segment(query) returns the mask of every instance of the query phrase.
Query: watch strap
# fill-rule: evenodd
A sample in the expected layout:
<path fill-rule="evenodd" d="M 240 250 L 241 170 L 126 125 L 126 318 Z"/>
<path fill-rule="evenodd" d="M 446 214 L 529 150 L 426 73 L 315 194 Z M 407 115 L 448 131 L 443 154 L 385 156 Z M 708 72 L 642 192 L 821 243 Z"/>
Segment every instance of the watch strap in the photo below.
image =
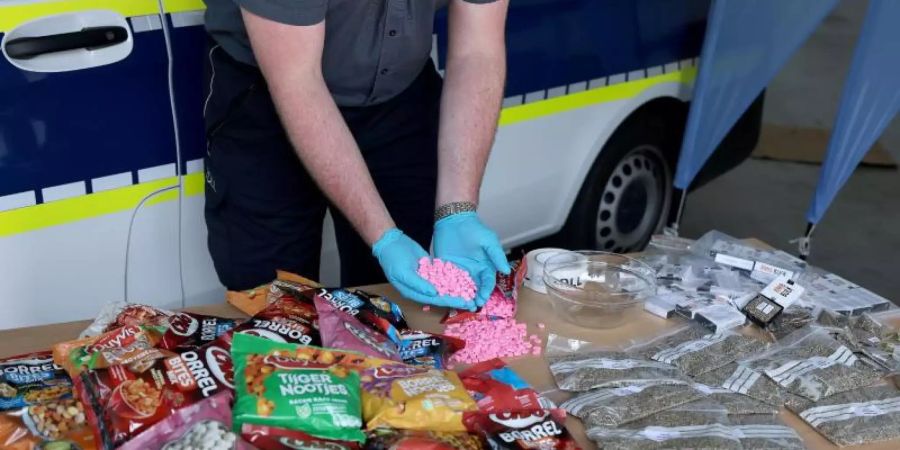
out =
<path fill-rule="evenodd" d="M 449 216 L 456 214 L 468 212 L 476 212 L 476 204 L 472 202 L 450 202 L 437 207 L 434 213 L 434 220 L 438 221 Z"/>

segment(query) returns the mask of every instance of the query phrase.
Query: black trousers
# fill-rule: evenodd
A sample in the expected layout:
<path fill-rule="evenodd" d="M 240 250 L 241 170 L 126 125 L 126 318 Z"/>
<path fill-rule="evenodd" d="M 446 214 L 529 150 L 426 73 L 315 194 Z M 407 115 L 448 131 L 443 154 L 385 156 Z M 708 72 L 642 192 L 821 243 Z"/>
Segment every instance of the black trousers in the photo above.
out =
<path fill-rule="evenodd" d="M 230 290 L 248 289 L 273 280 L 277 268 L 318 279 L 324 215 L 329 208 L 333 216 L 341 264 L 341 284 L 347 286 L 384 282 L 384 275 L 370 249 L 336 208 L 332 208 L 300 162 L 280 122 L 264 80 L 257 68 L 236 61 L 212 43 L 206 69 L 207 98 L 204 108 L 208 145 L 206 164 L 206 197 L 205 214 L 208 230 L 208 245 L 219 279 Z M 358 144 L 379 192 L 398 227 L 427 249 L 431 242 L 437 173 L 437 132 L 442 81 L 430 60 L 413 84 L 399 95 L 382 104 L 364 107 L 344 107 L 340 110 Z"/>

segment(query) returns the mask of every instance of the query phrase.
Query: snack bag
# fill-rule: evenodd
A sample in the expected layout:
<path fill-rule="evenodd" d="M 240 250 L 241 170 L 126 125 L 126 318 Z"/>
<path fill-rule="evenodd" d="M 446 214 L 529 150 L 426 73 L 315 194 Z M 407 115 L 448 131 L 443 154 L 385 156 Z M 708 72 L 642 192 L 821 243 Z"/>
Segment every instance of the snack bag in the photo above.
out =
<path fill-rule="evenodd" d="M 283 450 L 292 449 L 315 450 L 319 449 L 326 450 L 360 450 L 360 444 L 356 442 L 331 440 L 314 437 L 300 431 L 256 425 L 244 424 L 241 430 L 243 439 L 260 450 Z"/>
<path fill-rule="evenodd" d="M 488 443 L 491 449 L 496 450 L 540 449 L 545 450 L 579 450 L 577 443 L 565 427 L 566 412 L 561 409 L 554 409 L 520 413 L 480 414 L 467 415 L 466 424 L 470 431 L 480 433 Z"/>
<path fill-rule="evenodd" d="M 68 372 L 73 378 L 78 376 L 82 371 L 108 368 L 113 365 L 133 365 L 139 368 L 147 368 L 154 360 L 173 355 L 173 353 L 156 347 L 159 343 L 163 334 L 158 327 L 138 325 L 127 325 L 99 335 L 58 344 L 54 346 L 54 360 Z"/>
<path fill-rule="evenodd" d="M 121 327 L 131 325 L 140 325 L 163 328 L 168 327 L 168 319 L 174 312 L 147 305 L 118 302 L 112 302 L 104 306 L 92 324 L 80 334 L 79 338 L 96 336 Z"/>
<path fill-rule="evenodd" d="M 361 371 L 361 378 L 363 393 L 363 414 L 368 430 L 384 427 L 400 429 L 457 432 L 466 431 L 462 420 L 464 412 L 477 411 L 477 405 L 467 393 L 456 373 L 423 367 L 416 367 L 398 363 L 392 363 Z"/>
<path fill-rule="evenodd" d="M 55 364 L 49 351 L 43 351 L 0 359 L 0 411 L 15 409 L 48 401 L 67 398 L 71 398 L 72 388 L 71 380 L 60 366 Z"/>
<path fill-rule="evenodd" d="M 364 442 L 365 436 L 361 430 L 360 376 L 355 370 L 365 365 L 366 359 L 363 355 L 351 352 L 278 343 L 243 334 L 234 335 L 232 351 L 235 367 L 235 388 L 237 395 L 234 410 L 234 426 L 237 431 L 244 423 L 299 430 L 316 437 L 338 440 Z"/>
<path fill-rule="evenodd" d="M 239 321 L 235 319 L 231 319 L 184 312 L 180 312 L 171 316 L 169 320 L 170 325 L 161 339 L 159 344 L 160 348 L 174 351 L 195 349 L 213 341 L 233 328 Z"/>
<path fill-rule="evenodd" d="M 241 291 L 226 291 L 226 302 L 230 304 L 249 316 L 253 316 L 261 311 L 268 305 L 267 298 L 267 293 L 269 289 L 269 284 L 265 284 L 249 290 Z"/>
<path fill-rule="evenodd" d="M 231 360 L 226 350 L 213 346 L 207 346 L 197 350 L 186 351 L 174 356 L 153 361 L 149 367 L 115 365 L 107 369 L 87 371 L 75 380 L 76 393 L 86 407 L 87 419 L 94 429 L 96 438 L 101 448 L 115 448 L 182 408 L 197 404 L 218 393 L 233 388 L 229 377 Z"/>
<path fill-rule="evenodd" d="M 550 402 L 544 399 L 500 359 L 493 359 L 476 364 L 462 371 L 459 375 L 464 386 L 477 403 L 480 413 L 498 413 L 519 412 L 540 410 L 552 406 Z"/>
<path fill-rule="evenodd" d="M 400 353 L 396 344 L 384 335 L 375 331 L 361 323 L 353 316 L 337 309 L 330 303 L 316 295 L 314 302 L 319 315 L 319 323 L 323 346 L 331 348 L 338 348 L 357 351 L 373 357 L 399 361 Z"/>
<path fill-rule="evenodd" d="M 467 433 L 459 432 L 455 433 L 445 432 L 410 430 L 399 430 L 381 428 L 368 432 L 368 438 L 365 446 L 365 450 L 481 450 L 485 448 L 481 441 L 477 436 Z"/>
<path fill-rule="evenodd" d="M 253 449 L 230 431 L 232 421 L 230 404 L 232 397 L 231 392 L 222 392 L 195 404 L 176 410 L 170 415 L 118 448 L 118 450 L 184 450 L 193 449 L 216 450 L 248 450 Z"/>
<path fill-rule="evenodd" d="M 14 410 L 0 413 L 0 448 L 7 450 L 92 450 L 97 448 L 94 436 L 86 420 L 84 407 L 78 400 L 70 399 L 59 399 L 24 407 Z"/>
<path fill-rule="evenodd" d="M 226 301 L 249 316 L 255 315 L 261 311 L 284 291 L 273 287 L 272 284 L 265 284 L 249 290 L 243 291 L 226 291 Z M 286 271 L 278 270 L 276 281 L 283 281 L 299 287 L 314 288 L 322 287 L 319 283 L 301 276 Z"/>
<path fill-rule="evenodd" d="M 413 330 L 405 330 L 400 333 L 400 358 L 407 364 L 443 369 L 448 368 L 449 360 L 454 353 L 465 347 L 465 341 L 454 337 Z"/>
<path fill-rule="evenodd" d="M 518 288 L 523 282 L 526 270 L 521 261 L 514 261 L 510 262 L 512 270 L 509 276 L 498 272 L 496 279 L 496 286 L 484 306 L 476 311 L 469 311 L 450 309 L 440 323 L 446 324 L 460 323 L 468 320 L 486 318 L 494 319 L 515 317 L 516 312 Z"/>
<path fill-rule="evenodd" d="M 278 342 L 297 343 L 307 345 L 321 345 L 321 338 L 318 328 L 318 315 L 312 303 L 286 296 L 276 299 L 260 312 L 231 330 L 216 340 L 224 348 L 229 348 L 233 334 L 250 334 Z"/>
<path fill-rule="evenodd" d="M 338 288 L 321 288 L 313 291 L 305 291 L 305 295 L 311 298 L 317 297 L 330 304 L 335 308 L 352 316 L 373 330 L 386 336 L 399 345 L 400 339 L 399 332 L 409 328 L 399 306 L 382 297 L 359 290 L 349 290 Z"/>

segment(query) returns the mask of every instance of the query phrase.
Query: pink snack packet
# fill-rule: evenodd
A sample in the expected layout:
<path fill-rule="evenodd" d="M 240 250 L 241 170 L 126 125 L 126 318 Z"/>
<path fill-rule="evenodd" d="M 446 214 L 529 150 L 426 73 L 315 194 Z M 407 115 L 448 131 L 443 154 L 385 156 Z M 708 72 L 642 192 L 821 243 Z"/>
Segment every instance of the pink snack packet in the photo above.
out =
<path fill-rule="evenodd" d="M 160 450 L 164 448 L 199 448 L 202 443 L 211 442 L 211 449 L 223 448 L 241 450 L 256 450 L 253 446 L 245 442 L 232 431 L 232 411 L 231 406 L 232 392 L 224 391 L 197 403 L 177 410 L 161 421 L 155 424 L 118 448 L 118 450 Z"/>
<path fill-rule="evenodd" d="M 318 322 L 323 346 L 329 348 L 337 348 L 357 351 L 372 357 L 397 361 L 401 361 L 400 352 L 396 344 L 386 336 L 361 323 L 356 317 L 334 307 L 331 303 L 316 295 L 314 302 L 319 315 Z"/>

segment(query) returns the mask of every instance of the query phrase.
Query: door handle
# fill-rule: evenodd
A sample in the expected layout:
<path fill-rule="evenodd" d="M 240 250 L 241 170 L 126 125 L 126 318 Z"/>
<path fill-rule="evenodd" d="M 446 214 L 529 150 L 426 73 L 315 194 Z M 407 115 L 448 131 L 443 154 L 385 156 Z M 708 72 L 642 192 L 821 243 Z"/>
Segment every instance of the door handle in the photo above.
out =
<path fill-rule="evenodd" d="M 80 31 L 35 37 L 25 37 L 13 39 L 7 42 L 5 47 L 6 53 L 11 59 L 28 59 L 45 54 L 78 49 L 86 49 L 90 50 L 107 47 L 127 41 L 128 31 L 123 26 L 102 26 L 98 27 L 85 28 Z"/>

